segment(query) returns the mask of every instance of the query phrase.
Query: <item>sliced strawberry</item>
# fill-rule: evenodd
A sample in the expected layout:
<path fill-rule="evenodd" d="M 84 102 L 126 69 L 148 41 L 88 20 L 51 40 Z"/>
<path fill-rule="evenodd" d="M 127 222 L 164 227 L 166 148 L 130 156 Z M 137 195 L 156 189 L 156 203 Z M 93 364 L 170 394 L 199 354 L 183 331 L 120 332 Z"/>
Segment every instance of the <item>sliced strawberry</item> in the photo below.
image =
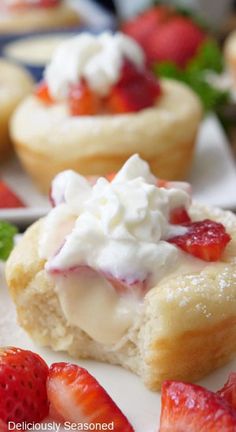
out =
<path fill-rule="evenodd" d="M 191 219 L 187 211 L 184 207 L 180 207 L 178 208 L 172 209 L 170 214 L 170 218 L 169 222 L 172 224 L 182 224 L 186 223 L 191 222 Z"/>
<path fill-rule="evenodd" d="M 108 181 L 110 182 L 115 178 L 116 174 L 117 173 L 110 173 L 105 176 Z"/>
<path fill-rule="evenodd" d="M 162 405 L 160 425 L 160 432 L 236 432 L 236 411 L 231 408 L 220 396 L 197 385 L 172 381 L 165 381 L 162 386 Z"/>
<path fill-rule="evenodd" d="M 36 88 L 35 92 L 35 96 L 41 100 L 45 105 L 52 105 L 54 102 L 52 97 L 50 94 L 48 86 L 46 83 L 47 82 L 41 81 Z"/>
<path fill-rule="evenodd" d="M 57 412 L 61 414 L 65 420 L 70 422 L 96 424 L 100 425 L 107 424 L 114 422 L 114 426 L 113 430 L 116 432 L 132 432 L 134 430 L 127 419 L 101 385 L 97 382 L 95 378 L 90 375 L 89 372 L 79 366 L 67 363 L 55 363 L 50 367 L 49 376 L 47 384 L 48 396 L 51 404 Z"/>
<path fill-rule="evenodd" d="M 145 293 L 148 289 L 148 280 L 140 281 L 142 280 L 136 280 L 131 283 L 128 283 L 127 281 L 113 277 L 112 275 L 104 274 L 105 278 L 108 280 L 115 290 L 119 295 L 123 295 L 128 293 L 132 293 L 137 296 L 143 297 Z"/>
<path fill-rule="evenodd" d="M 224 386 L 218 392 L 217 390 L 217 394 L 224 398 L 232 407 L 236 409 L 236 373 L 234 372 L 230 374 L 228 379 Z"/>
<path fill-rule="evenodd" d="M 39 7 L 46 8 L 56 7 L 60 4 L 61 0 L 38 0 L 38 3 Z"/>
<path fill-rule="evenodd" d="M 86 81 L 82 81 L 77 85 L 72 86 L 70 91 L 69 98 L 69 104 L 70 112 L 73 116 L 94 115 L 99 113 L 101 107 L 101 103 L 100 99 L 89 87 L 85 82 Z"/>
<path fill-rule="evenodd" d="M 164 188 L 169 188 L 169 186 L 171 182 L 170 182 L 167 180 L 158 178 L 157 181 L 157 187 Z"/>
<path fill-rule="evenodd" d="M 206 261 L 218 261 L 220 258 L 226 246 L 231 239 L 230 235 L 226 231 L 223 225 L 219 223 L 207 219 L 202 221 L 196 222 L 192 222 L 183 224 L 187 229 L 186 234 L 176 236 L 167 240 L 174 244 L 186 252 L 196 257 Z"/>
<path fill-rule="evenodd" d="M 25 205 L 22 201 L 9 187 L 4 181 L 0 181 L 0 209 L 13 208 L 20 208 L 25 207 Z"/>
<path fill-rule="evenodd" d="M 37 8 L 47 8 L 56 7 L 59 5 L 60 1 L 61 0 L 38 0 L 34 1 L 30 0 L 15 0 L 15 2 L 10 3 L 8 6 L 9 9 L 18 9 Z"/>
<path fill-rule="evenodd" d="M 119 113 L 123 113 L 136 112 L 149 107 L 153 106 L 161 94 L 161 88 L 159 82 L 155 79 L 153 75 L 146 72 L 142 74 L 139 74 L 131 80 L 124 81 L 122 77 L 120 82 L 111 89 L 110 95 L 108 99 L 108 106 L 110 111 L 115 114 Z"/>
<path fill-rule="evenodd" d="M 179 16 L 169 20 L 167 23 L 163 24 L 159 30 L 149 35 L 149 38 L 146 42 L 146 54 L 150 63 L 169 61 L 173 62 L 182 68 L 184 68 L 191 59 L 196 55 L 198 50 L 207 37 L 199 26 L 186 17 Z"/>
<path fill-rule="evenodd" d="M 46 382 L 48 374 L 48 368 L 45 362 L 38 355 L 28 351 L 17 348 L 0 348 L 0 419 L 5 425 L 10 421 L 17 423 L 20 422 L 40 422 L 48 415 L 49 409 L 46 387 Z"/>

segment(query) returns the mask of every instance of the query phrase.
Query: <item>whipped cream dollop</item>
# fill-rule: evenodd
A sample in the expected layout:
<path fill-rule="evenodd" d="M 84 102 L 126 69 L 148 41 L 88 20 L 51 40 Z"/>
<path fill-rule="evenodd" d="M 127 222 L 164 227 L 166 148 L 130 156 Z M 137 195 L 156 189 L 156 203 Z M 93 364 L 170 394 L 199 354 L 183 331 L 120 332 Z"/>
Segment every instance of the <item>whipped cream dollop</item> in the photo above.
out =
<path fill-rule="evenodd" d="M 86 81 L 91 89 L 100 95 L 104 96 L 108 94 L 110 89 L 119 79 L 122 65 L 125 58 L 129 60 L 139 68 L 144 68 L 144 55 L 142 50 L 136 42 L 127 36 L 121 33 L 114 34 L 106 32 L 98 36 L 87 33 L 83 33 L 70 39 L 62 43 L 55 51 L 50 62 L 46 68 L 44 76 L 49 88 L 51 95 L 57 100 L 62 100 L 67 98 L 70 87 L 78 83 L 83 77 Z"/>
<path fill-rule="evenodd" d="M 66 171 L 56 176 L 52 184 L 51 198 L 55 206 L 50 212 L 43 223 L 39 247 L 40 257 L 46 260 L 45 268 L 54 281 L 63 312 L 68 323 L 81 329 L 97 342 L 113 346 L 121 343 L 131 328 L 142 307 L 142 299 L 146 291 L 156 285 L 158 281 L 172 271 L 176 270 L 181 263 L 182 252 L 176 247 L 166 241 L 170 235 L 185 233 L 186 228 L 169 224 L 169 216 L 172 209 L 183 207 L 187 209 L 191 201 L 188 189 L 183 184 L 176 183 L 173 188 L 165 189 L 156 186 L 157 180 L 151 173 L 146 162 L 134 155 L 124 165 L 111 182 L 104 178 L 99 178 L 93 182 L 72 171 Z"/>
<path fill-rule="evenodd" d="M 40 246 L 41 257 L 48 260 L 47 265 L 48 270 L 65 270 L 85 265 L 131 284 L 138 280 L 143 282 L 148 278 L 152 279 L 155 284 L 176 261 L 178 254 L 178 249 L 165 241 L 169 236 L 184 229 L 178 226 L 169 224 L 169 214 L 172 209 L 181 207 L 188 208 L 191 199 L 185 190 L 176 188 L 171 189 L 157 188 L 156 183 L 156 178 L 152 175 L 146 162 L 140 159 L 138 155 L 134 155 L 125 164 L 110 183 L 106 178 L 99 178 L 93 186 L 86 178 L 71 171 L 67 171 L 58 175 L 52 185 L 52 198 L 56 206 L 49 214 L 45 221 Z M 63 230 L 63 239 L 57 234 Z M 54 246 L 54 238 L 58 240 Z M 64 236 L 65 229 L 68 234 Z"/>

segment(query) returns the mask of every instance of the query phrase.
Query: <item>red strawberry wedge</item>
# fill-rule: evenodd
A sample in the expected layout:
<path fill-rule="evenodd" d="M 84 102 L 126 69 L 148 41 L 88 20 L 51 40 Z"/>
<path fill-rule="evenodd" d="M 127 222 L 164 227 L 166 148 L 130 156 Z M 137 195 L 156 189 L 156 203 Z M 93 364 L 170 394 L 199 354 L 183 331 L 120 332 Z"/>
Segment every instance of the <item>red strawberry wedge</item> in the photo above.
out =
<path fill-rule="evenodd" d="M 118 432 L 134 432 L 134 430 L 124 415 L 107 393 L 93 377 L 84 369 L 76 365 L 67 363 L 54 363 L 49 370 L 49 376 L 47 384 L 48 397 L 50 402 L 53 407 L 66 421 L 87 424 L 96 424 L 107 425 L 113 423 L 113 431 Z"/>
<path fill-rule="evenodd" d="M 170 215 L 170 223 L 173 224 L 182 224 L 186 223 L 191 222 L 191 221 L 190 217 L 187 211 L 184 207 L 180 207 L 178 208 L 172 209 Z"/>
<path fill-rule="evenodd" d="M 167 240 L 174 244 L 186 252 L 196 257 L 206 261 L 215 261 L 219 260 L 226 246 L 231 239 L 230 235 L 226 231 L 223 225 L 219 223 L 207 219 L 202 221 L 185 223 L 181 226 L 187 227 L 187 231 L 185 234 L 176 236 Z"/>
<path fill-rule="evenodd" d="M 25 207 L 25 205 L 22 201 L 8 186 L 4 181 L 0 181 L 0 209 L 13 208 L 18 208 Z"/>
<path fill-rule="evenodd" d="M 30 351 L 23 350 L 18 348 L 0 348 L 0 430 L 4 430 L 3 425 L 5 425 L 7 431 L 7 424 L 11 421 L 16 423 L 25 422 L 40 422 L 48 415 L 49 407 L 46 388 L 46 382 L 48 374 L 48 367 L 42 358 Z"/>
<path fill-rule="evenodd" d="M 162 386 L 162 408 L 159 432 L 236 432 L 236 412 L 225 400 L 218 395 L 198 385 L 172 381 L 165 381 Z"/>
<path fill-rule="evenodd" d="M 52 105 L 54 101 L 53 100 L 52 96 L 50 94 L 48 86 L 45 81 L 41 81 L 38 85 L 35 90 L 35 96 L 39 99 L 40 99 L 42 103 L 49 106 Z"/>
<path fill-rule="evenodd" d="M 100 101 L 98 96 L 88 86 L 85 81 L 81 81 L 80 83 L 71 87 L 69 97 L 69 104 L 70 112 L 72 116 L 93 115 L 99 113 L 100 107 Z"/>
<path fill-rule="evenodd" d="M 217 394 L 224 398 L 235 410 L 236 408 L 236 374 L 235 372 L 230 374 L 228 379 L 223 388 L 218 391 L 217 390 Z"/>

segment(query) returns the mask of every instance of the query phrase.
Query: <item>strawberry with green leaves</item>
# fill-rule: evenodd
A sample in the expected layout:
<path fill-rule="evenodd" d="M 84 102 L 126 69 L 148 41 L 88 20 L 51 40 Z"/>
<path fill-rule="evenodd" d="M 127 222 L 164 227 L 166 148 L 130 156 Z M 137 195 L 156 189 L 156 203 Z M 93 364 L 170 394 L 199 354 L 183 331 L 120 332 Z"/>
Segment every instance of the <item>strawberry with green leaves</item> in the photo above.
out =
<path fill-rule="evenodd" d="M 162 61 L 170 61 L 181 67 L 185 67 L 188 62 L 194 57 L 204 41 L 206 40 L 206 34 L 204 30 L 190 18 L 182 15 L 176 10 L 168 6 L 160 5 L 145 11 L 131 20 L 123 24 L 122 29 L 128 35 L 136 40 L 144 49 L 149 66 Z"/>

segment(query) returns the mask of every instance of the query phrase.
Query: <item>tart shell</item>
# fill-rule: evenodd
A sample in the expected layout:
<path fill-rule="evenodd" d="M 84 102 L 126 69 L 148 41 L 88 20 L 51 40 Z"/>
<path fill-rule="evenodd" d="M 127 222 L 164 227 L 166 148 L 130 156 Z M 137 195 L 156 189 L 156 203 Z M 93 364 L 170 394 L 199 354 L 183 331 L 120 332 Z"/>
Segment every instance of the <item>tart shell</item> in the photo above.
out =
<path fill-rule="evenodd" d="M 2 60 L 0 60 L 0 162 L 3 161 L 8 154 L 11 148 L 10 142 L 9 129 L 9 121 L 12 114 L 18 104 L 26 95 L 30 93 L 33 87 L 33 81 L 30 75 L 20 67 Z"/>
<path fill-rule="evenodd" d="M 169 179 L 180 179 L 185 177 L 190 167 L 198 129 L 202 115 L 202 109 L 198 97 L 187 87 L 175 81 L 166 80 L 162 82 L 163 94 L 155 107 L 145 109 L 137 113 L 117 115 L 90 116 L 74 117 L 69 114 L 66 104 L 56 104 L 52 106 L 46 106 L 34 96 L 29 97 L 20 105 L 13 118 L 11 126 L 11 135 L 15 144 L 15 148 L 26 170 L 42 190 L 46 192 L 49 188 L 52 178 L 59 172 L 66 169 L 73 169 L 84 175 L 103 175 L 117 171 L 132 154 L 137 153 L 150 164 L 152 172 L 159 177 Z"/>
<path fill-rule="evenodd" d="M 37 222 L 26 233 L 11 255 L 6 267 L 6 276 L 10 291 L 17 308 L 19 323 L 32 337 L 39 344 L 52 347 L 56 351 L 60 350 L 65 351 L 75 358 L 89 358 L 120 365 L 139 375 L 147 386 L 153 390 L 158 390 L 164 380 L 169 379 L 188 381 L 195 381 L 229 361 L 236 352 L 236 217 L 230 212 L 210 209 L 194 204 L 191 209 L 191 216 L 194 221 L 209 218 L 223 223 L 233 238 L 225 250 L 221 262 L 207 263 L 201 271 L 186 271 L 182 274 L 171 274 L 148 292 L 144 298 L 141 315 L 137 316 L 132 327 L 123 339 L 122 343 L 112 347 L 96 342 L 80 329 L 69 325 L 66 321 L 52 281 L 44 269 L 45 262 L 38 257 L 38 243 L 42 221 Z"/>
<path fill-rule="evenodd" d="M 224 47 L 224 53 L 226 64 L 227 65 L 232 78 L 233 78 L 234 84 L 236 87 L 236 31 L 232 31 L 229 35 L 226 40 Z"/>
<path fill-rule="evenodd" d="M 72 9 L 67 6 L 62 4 L 59 7 L 42 9 L 13 12 L 10 12 L 4 16 L 4 18 L 0 19 L 0 34 L 23 33 L 31 31 L 53 29 L 58 29 L 64 27 L 71 27 L 76 26 L 80 23 L 80 19 L 77 13 Z"/>

